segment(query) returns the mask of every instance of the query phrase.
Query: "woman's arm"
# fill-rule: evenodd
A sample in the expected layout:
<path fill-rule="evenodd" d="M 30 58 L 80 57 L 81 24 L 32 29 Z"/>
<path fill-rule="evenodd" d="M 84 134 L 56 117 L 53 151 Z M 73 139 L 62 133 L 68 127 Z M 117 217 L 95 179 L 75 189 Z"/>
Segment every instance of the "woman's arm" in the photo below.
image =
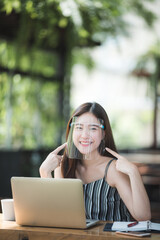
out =
<path fill-rule="evenodd" d="M 64 144 L 60 146 L 48 155 L 47 157 L 41 165 L 39 170 L 40 174 L 41 177 L 44 178 L 50 178 L 52 177 L 52 173 L 56 168 L 60 166 L 62 158 L 63 157 L 57 154 L 66 146 L 66 143 L 64 143 Z"/>
<path fill-rule="evenodd" d="M 141 221 L 149 220 L 151 217 L 150 203 L 143 183 L 139 172 L 137 167 L 126 159 L 110 149 L 107 148 L 105 149 L 118 159 L 112 165 L 111 171 L 108 172 L 110 176 L 108 176 L 112 185 L 116 187 L 121 197 L 131 214 L 136 220 Z"/>
<path fill-rule="evenodd" d="M 54 178 L 63 178 L 61 170 L 61 165 L 55 169 L 54 172 Z"/>

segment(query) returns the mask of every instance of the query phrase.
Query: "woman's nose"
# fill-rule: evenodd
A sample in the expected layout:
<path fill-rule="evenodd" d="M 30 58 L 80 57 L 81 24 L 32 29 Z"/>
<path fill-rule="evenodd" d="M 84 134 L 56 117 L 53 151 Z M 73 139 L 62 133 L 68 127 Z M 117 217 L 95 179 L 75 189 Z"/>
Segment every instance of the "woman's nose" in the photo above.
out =
<path fill-rule="evenodd" d="M 86 138 L 88 138 L 90 134 L 88 129 L 83 129 L 82 134 L 81 132 L 81 137 Z"/>

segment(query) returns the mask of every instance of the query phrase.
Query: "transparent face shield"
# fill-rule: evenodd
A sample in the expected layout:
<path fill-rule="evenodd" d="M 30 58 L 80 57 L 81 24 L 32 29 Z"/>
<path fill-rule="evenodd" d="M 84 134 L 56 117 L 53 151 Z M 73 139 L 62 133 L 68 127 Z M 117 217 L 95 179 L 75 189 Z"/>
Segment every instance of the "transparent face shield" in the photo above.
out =
<path fill-rule="evenodd" d="M 103 120 L 97 119 L 95 117 L 90 119 L 81 119 L 81 115 L 80 117 L 74 117 L 71 124 L 70 125 L 70 129 L 67 141 L 67 147 L 66 151 L 68 158 L 75 159 L 81 159 L 79 160 L 87 159 L 91 158 L 93 153 L 99 153 L 101 156 L 104 149 L 104 129 Z"/>

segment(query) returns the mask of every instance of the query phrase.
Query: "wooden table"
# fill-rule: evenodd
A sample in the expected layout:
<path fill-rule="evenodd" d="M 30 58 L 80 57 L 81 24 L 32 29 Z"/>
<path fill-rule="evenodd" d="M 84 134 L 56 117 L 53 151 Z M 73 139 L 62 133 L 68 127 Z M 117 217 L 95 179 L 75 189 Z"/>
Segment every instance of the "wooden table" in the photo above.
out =
<path fill-rule="evenodd" d="M 140 239 L 138 238 L 132 237 L 119 235 L 113 232 L 104 232 L 103 229 L 106 222 L 101 222 L 96 226 L 93 227 L 86 230 L 71 229 L 57 228 L 29 227 L 21 226 L 17 225 L 15 221 L 3 221 L 2 218 L 2 214 L 0 214 L 0 240 L 63 240 L 84 240 L 82 239 L 89 240 L 106 240 L 108 237 L 108 240 L 125 239 Z M 158 234 L 152 233 L 151 237 L 147 237 L 142 239 L 151 240 L 156 240 L 160 239 L 160 234 Z"/>

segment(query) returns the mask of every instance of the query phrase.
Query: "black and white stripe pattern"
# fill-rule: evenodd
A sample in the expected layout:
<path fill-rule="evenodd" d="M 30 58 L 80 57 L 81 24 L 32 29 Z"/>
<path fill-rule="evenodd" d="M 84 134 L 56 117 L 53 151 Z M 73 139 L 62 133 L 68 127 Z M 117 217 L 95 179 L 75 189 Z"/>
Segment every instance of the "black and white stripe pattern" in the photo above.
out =
<path fill-rule="evenodd" d="M 94 219 L 114 221 L 129 221 L 131 220 L 131 216 L 129 212 L 124 203 L 120 197 L 118 192 L 117 189 L 110 186 L 108 184 L 105 180 L 105 177 L 94 182 L 88 183 L 89 184 L 84 184 L 84 196 L 85 200 L 86 216 L 87 219 Z"/>

